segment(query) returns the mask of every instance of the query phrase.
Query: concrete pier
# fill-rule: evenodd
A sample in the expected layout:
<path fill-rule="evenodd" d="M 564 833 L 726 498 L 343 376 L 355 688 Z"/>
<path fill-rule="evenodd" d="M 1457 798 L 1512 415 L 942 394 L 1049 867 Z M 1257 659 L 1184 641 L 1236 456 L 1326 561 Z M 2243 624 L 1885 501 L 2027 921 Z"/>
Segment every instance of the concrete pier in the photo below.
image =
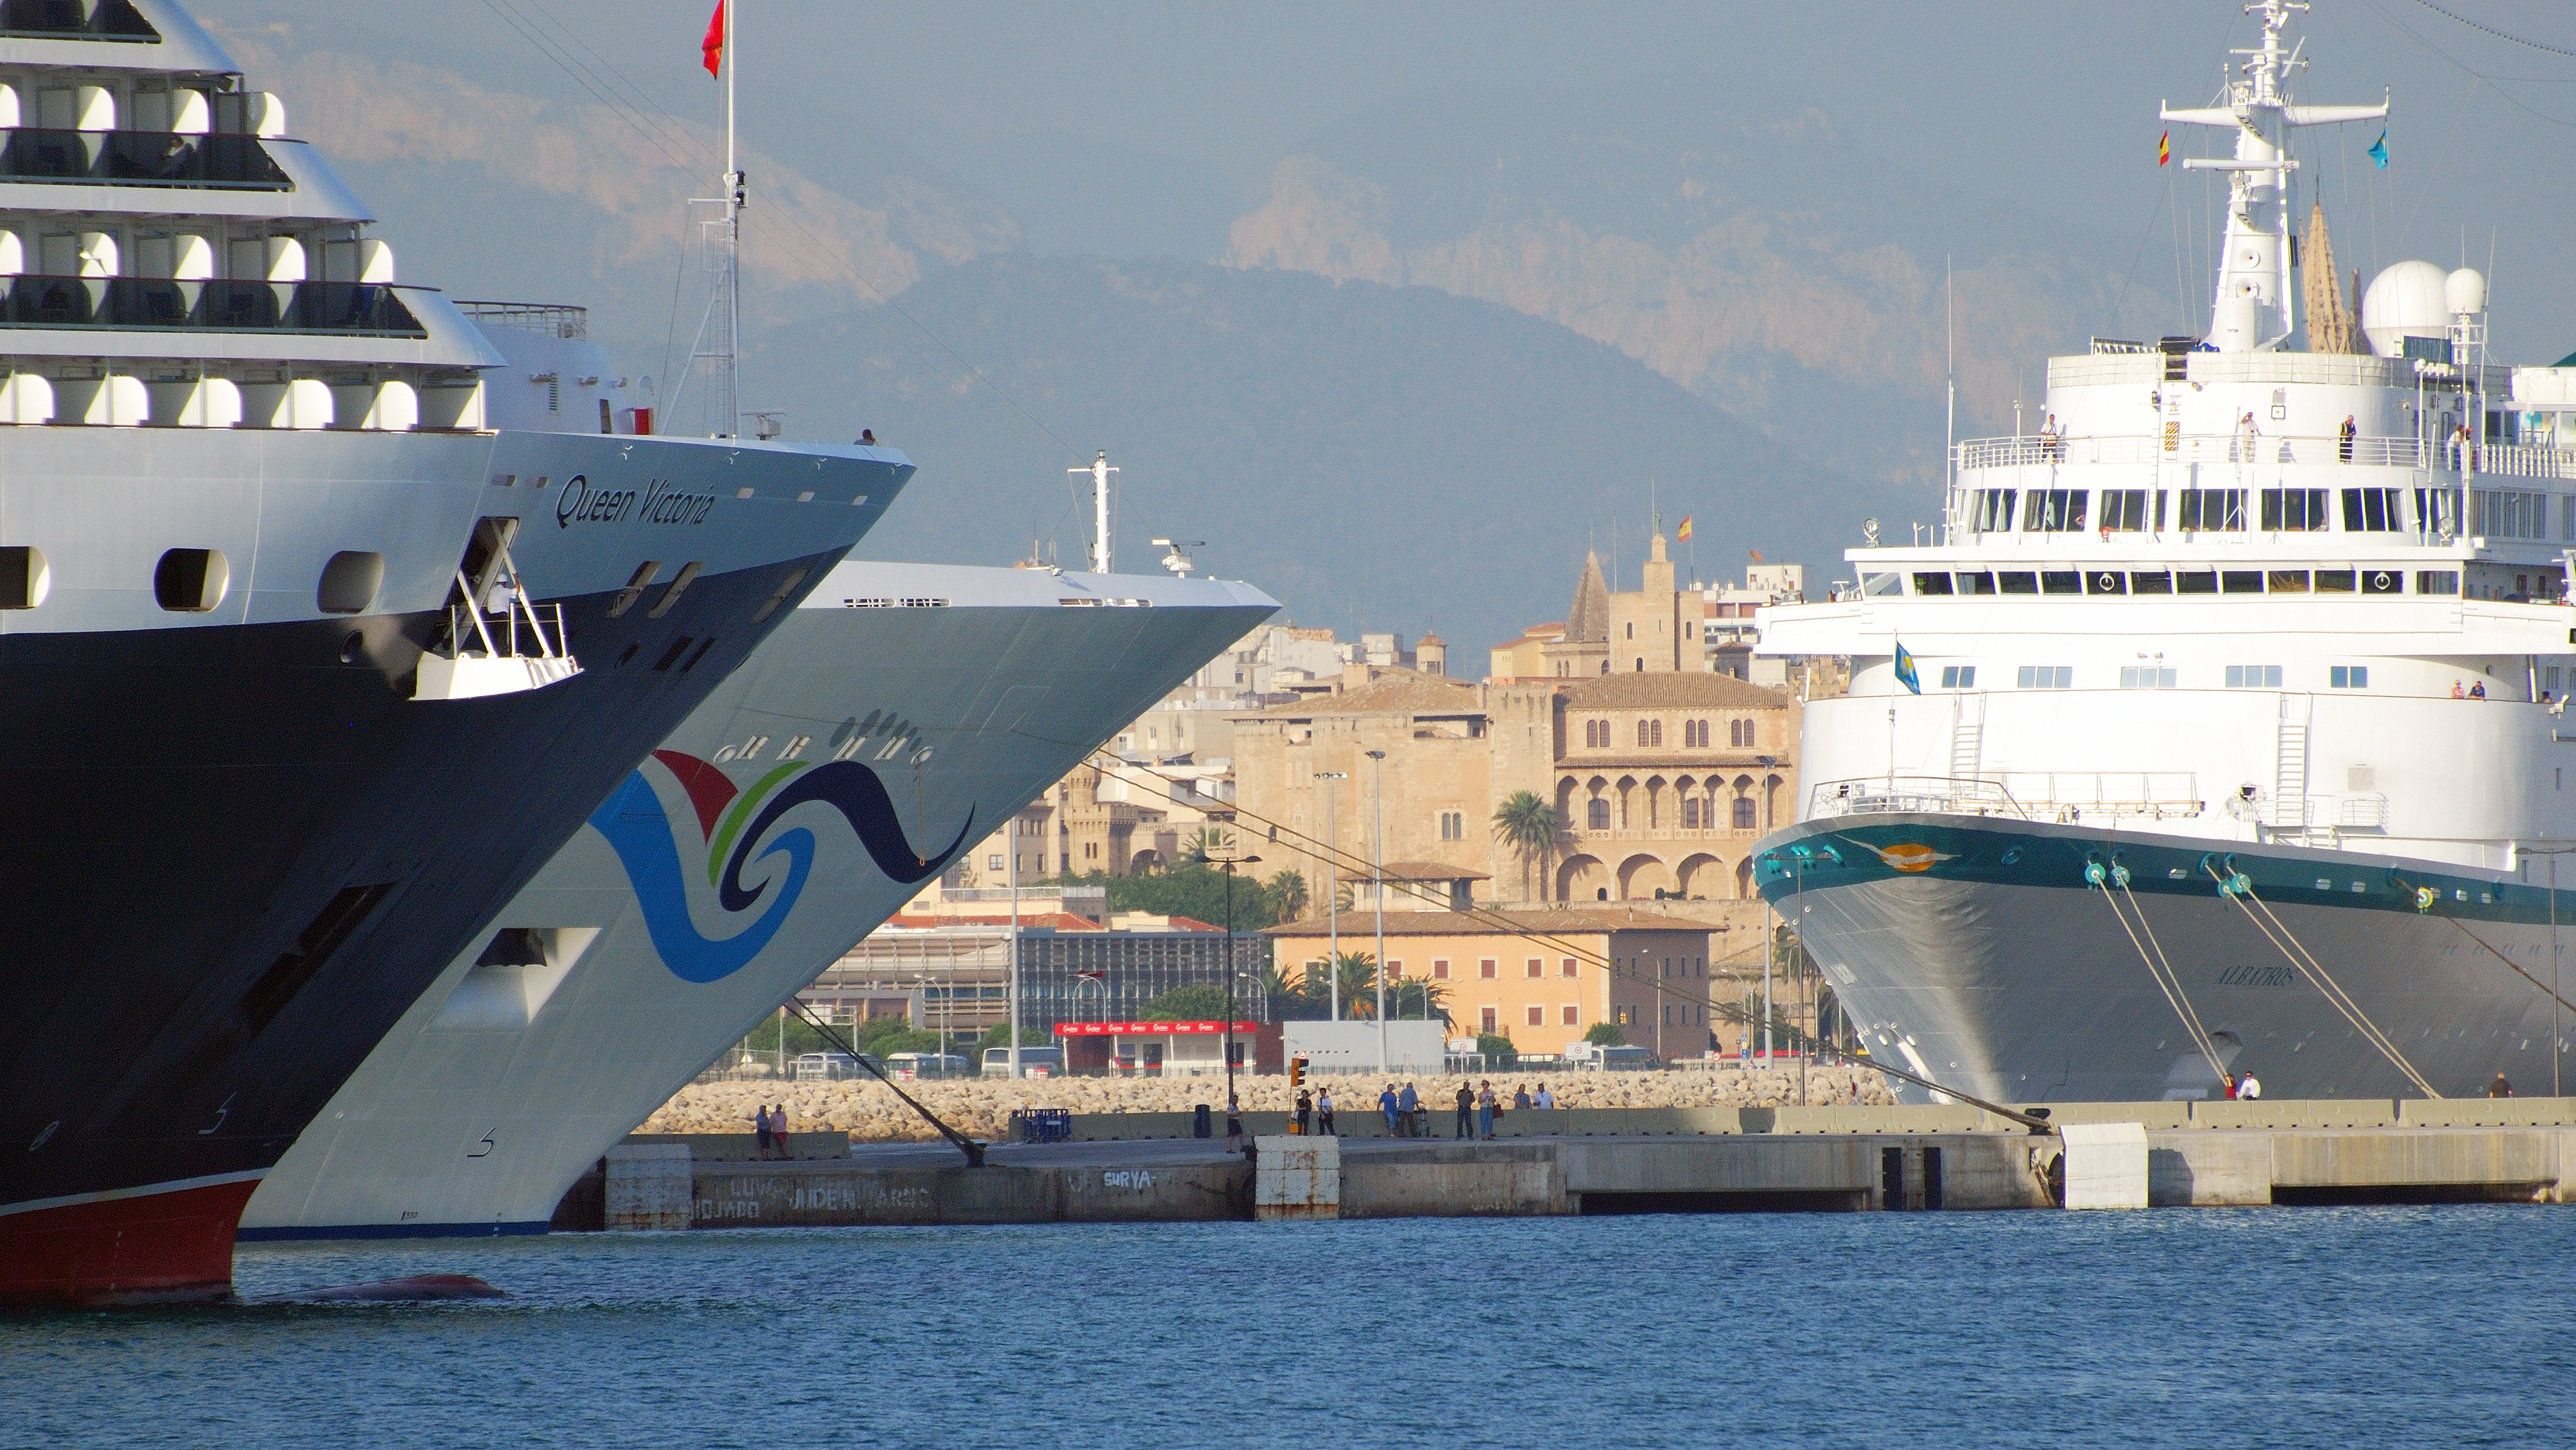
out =
<path fill-rule="evenodd" d="M 1966 1107 L 1597 1110 L 1507 1115 L 1493 1141 L 1389 1137 L 1375 1115 L 1349 1124 L 1375 1131 L 1330 1139 L 1287 1136 L 1275 1114 L 1251 1114 L 1252 1152 L 1189 1136 L 1187 1114 L 1078 1117 L 1075 1143 L 994 1146 L 986 1168 L 970 1168 L 945 1144 L 851 1145 L 843 1156 L 758 1163 L 724 1145 L 638 1136 L 612 1154 L 588 1189 L 606 1212 L 558 1227 L 731 1227 L 1597 1214 L 1758 1210 L 1915 1211 L 2135 1206 L 2140 1172 L 2146 1207 L 2446 1201 L 2576 1202 L 2576 1100 L 2083 1104 L 2053 1108 L 2048 1134 Z"/>

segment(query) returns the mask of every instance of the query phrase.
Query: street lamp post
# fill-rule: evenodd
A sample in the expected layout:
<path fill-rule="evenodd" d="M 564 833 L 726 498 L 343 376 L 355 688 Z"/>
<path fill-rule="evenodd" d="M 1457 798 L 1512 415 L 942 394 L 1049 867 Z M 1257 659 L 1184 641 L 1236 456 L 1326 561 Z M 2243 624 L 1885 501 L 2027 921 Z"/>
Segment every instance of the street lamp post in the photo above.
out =
<path fill-rule="evenodd" d="M 1238 1110 L 1235 1086 L 1235 1055 L 1233 1051 L 1233 1031 L 1236 1012 L 1236 954 L 1232 903 L 1234 882 L 1237 866 L 1258 863 L 1261 858 L 1256 855 L 1216 860 L 1225 875 L 1225 971 L 1227 1000 L 1223 1042 L 1227 1087 L 1227 1104 L 1230 1117 Z"/>
<path fill-rule="evenodd" d="M 1375 968 L 1379 1057 L 1378 1069 L 1381 1075 L 1390 1070 L 1387 1036 L 1386 957 L 1384 948 L 1385 874 L 1383 830 L 1382 766 L 1387 753 L 1381 749 L 1365 752 L 1373 763 L 1373 787 L 1375 826 L 1375 848 L 1373 853 L 1372 874 L 1375 879 L 1374 919 L 1376 934 L 1376 959 Z"/>
<path fill-rule="evenodd" d="M 1347 779 L 1347 772 L 1328 771 L 1314 773 L 1314 779 L 1324 782 L 1327 797 L 1328 835 L 1326 863 L 1328 870 L 1328 958 L 1326 975 L 1329 1003 L 1329 1020 L 1339 1022 L 1338 963 L 1338 884 L 1336 839 L 1334 815 L 1336 782 Z"/>

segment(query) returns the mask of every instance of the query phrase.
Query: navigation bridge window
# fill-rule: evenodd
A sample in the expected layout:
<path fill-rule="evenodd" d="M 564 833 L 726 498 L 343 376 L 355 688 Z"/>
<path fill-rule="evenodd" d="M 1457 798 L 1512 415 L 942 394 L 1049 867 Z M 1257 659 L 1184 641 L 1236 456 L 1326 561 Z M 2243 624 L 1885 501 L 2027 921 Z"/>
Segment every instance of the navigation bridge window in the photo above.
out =
<path fill-rule="evenodd" d="M 2547 537 L 2547 495 L 2514 491 L 2475 490 L 2473 494 L 2474 532 L 2480 535 L 2509 538 L 2538 539 Z"/>
<path fill-rule="evenodd" d="M 2064 690 L 2072 688 L 2072 668 L 2067 666 L 2020 666 L 2017 672 L 2017 689 L 2049 689 Z"/>
<path fill-rule="evenodd" d="M 2245 507 L 2246 491 L 2241 489 L 2184 489 L 2179 492 L 2178 528 L 2193 532 L 2242 532 L 2245 526 Z"/>
<path fill-rule="evenodd" d="M 2230 665 L 2225 667 L 2224 684 L 2228 689 L 2280 689 L 2283 677 L 2282 667 L 2275 665 Z"/>
<path fill-rule="evenodd" d="M 2112 531 L 2161 531 L 2164 496 L 2162 491 L 2132 490 L 2102 490 L 2100 497 L 2099 528 Z M 2155 517 L 2150 517 L 2150 498 L 2153 502 Z"/>
<path fill-rule="evenodd" d="M 2149 666 L 2128 666 L 2120 669 L 2120 689 L 2173 689 L 2177 687 L 2178 670 L 2171 667 Z"/>
<path fill-rule="evenodd" d="M 2080 532 L 2086 529 L 2088 490 L 2035 489 L 2029 491 L 2025 502 L 2022 526 L 2026 532 Z"/>
<path fill-rule="evenodd" d="M 2368 668 L 2364 666 L 2338 666 L 2330 666 L 2329 675 L 2330 689 L 2366 689 L 2368 685 Z"/>
<path fill-rule="evenodd" d="M 2017 489 L 1981 489 L 1975 491 L 1971 503 L 1972 528 L 1978 532 L 1998 532 L 2011 530 L 2016 516 Z"/>
<path fill-rule="evenodd" d="M 1940 687 L 1947 689 L 1965 689 L 1974 687 L 1976 667 L 1972 665 L 1960 666 L 1943 666 L 1940 679 Z"/>
<path fill-rule="evenodd" d="M 2261 491 L 2261 528 L 2266 532 L 2326 530 L 2329 526 L 2326 503 L 2328 491 L 2323 489 L 2266 489 Z"/>
<path fill-rule="evenodd" d="M 2402 491 L 2394 488 L 2349 488 L 2341 491 L 2343 527 L 2345 532 L 2397 532 L 2405 528 L 2402 506 Z"/>

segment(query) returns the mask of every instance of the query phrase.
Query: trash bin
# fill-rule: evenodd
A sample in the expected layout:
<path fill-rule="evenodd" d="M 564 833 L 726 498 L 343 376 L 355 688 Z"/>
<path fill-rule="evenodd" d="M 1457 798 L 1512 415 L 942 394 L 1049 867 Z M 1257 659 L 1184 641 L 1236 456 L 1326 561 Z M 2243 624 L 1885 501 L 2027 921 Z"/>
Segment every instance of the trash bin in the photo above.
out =
<path fill-rule="evenodd" d="M 1202 1103 L 1195 1106 L 1194 1114 L 1193 1137 L 1201 1139 L 1211 1138 L 1211 1110 L 1208 1104 Z"/>

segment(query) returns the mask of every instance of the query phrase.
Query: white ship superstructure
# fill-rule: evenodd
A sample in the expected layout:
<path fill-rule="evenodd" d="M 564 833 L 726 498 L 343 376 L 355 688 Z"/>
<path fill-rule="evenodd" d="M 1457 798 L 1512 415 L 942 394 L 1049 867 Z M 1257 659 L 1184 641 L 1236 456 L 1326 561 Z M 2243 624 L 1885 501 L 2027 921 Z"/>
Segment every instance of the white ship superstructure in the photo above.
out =
<path fill-rule="evenodd" d="M 2220 107 L 2165 111 L 2166 121 L 2232 129 L 2234 157 L 2190 165 L 2227 174 L 2228 217 L 2207 337 L 2094 342 L 2086 354 L 2053 358 L 2035 433 L 1960 443 L 1937 537 L 1850 551 L 1859 585 L 1833 602 L 1764 610 L 1763 652 L 1853 657 L 1851 694 L 1806 706 L 1802 824 L 1763 843 L 1758 873 L 1876 1053 L 1934 1080 L 2002 1099 L 2194 1096 L 2219 1091 L 2219 1073 L 2255 1070 L 2276 1096 L 2476 1092 L 2498 1071 L 2547 1087 L 2558 1030 L 2576 1025 L 2552 973 L 2550 853 L 2576 833 L 2576 725 L 2560 713 L 2576 674 L 2576 611 L 2566 607 L 2569 541 L 2576 540 L 2576 454 L 2561 447 L 2570 373 L 2488 362 L 2484 279 L 2408 261 L 2382 271 L 2361 303 L 2362 351 L 2347 317 L 2303 318 L 2289 134 L 2305 126 L 2379 121 L 2386 106 L 2309 106 L 2290 99 L 2289 2 L 2262 0 L 2263 33 Z"/>
<path fill-rule="evenodd" d="M 244 1234 L 267 1238 L 541 1232 L 568 1187 L 610 1147 L 951 863 L 1163 694 L 1275 611 L 1276 603 L 1245 585 L 1206 579 L 852 562 L 838 567 L 790 621 L 641 767 L 413 1006 L 266 1180 L 244 1216 Z"/>
<path fill-rule="evenodd" d="M 0 699 L 0 899 L 10 906 L 0 993 L 0 1303 L 121 1301 L 224 1293 L 239 1207 L 366 1050 L 617 782 L 744 658 L 895 498 L 913 470 L 895 451 L 648 436 L 597 375 L 534 377 L 439 291 L 405 281 L 366 209 L 289 118 L 173 0 L 8 0 L 0 5 Z M 555 410 L 531 427 L 529 399 L 543 388 Z"/>

